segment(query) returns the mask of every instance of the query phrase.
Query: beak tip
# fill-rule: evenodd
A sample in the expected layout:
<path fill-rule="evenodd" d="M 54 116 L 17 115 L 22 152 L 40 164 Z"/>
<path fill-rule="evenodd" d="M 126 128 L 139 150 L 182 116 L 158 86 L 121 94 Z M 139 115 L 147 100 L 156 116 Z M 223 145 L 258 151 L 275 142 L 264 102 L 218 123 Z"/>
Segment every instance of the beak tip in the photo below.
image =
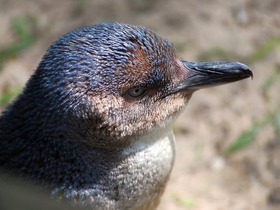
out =
<path fill-rule="evenodd" d="M 252 70 L 246 65 L 242 63 L 237 62 L 240 67 L 240 70 L 244 73 L 242 74 L 246 75 L 246 78 L 251 77 L 249 78 L 253 79 L 253 75 L 254 77 Z"/>

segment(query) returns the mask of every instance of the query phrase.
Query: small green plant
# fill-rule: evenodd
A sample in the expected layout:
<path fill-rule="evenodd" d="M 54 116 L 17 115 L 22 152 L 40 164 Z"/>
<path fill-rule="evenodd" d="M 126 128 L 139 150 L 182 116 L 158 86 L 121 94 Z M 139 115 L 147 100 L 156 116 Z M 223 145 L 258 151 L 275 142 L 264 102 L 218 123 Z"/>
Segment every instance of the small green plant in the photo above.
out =
<path fill-rule="evenodd" d="M 177 205 L 186 209 L 193 209 L 195 206 L 194 202 L 190 199 L 184 198 L 182 198 L 177 195 L 173 194 L 172 196 L 174 200 Z"/>
<path fill-rule="evenodd" d="M 230 145 L 226 148 L 225 153 L 227 155 L 231 155 L 247 147 L 252 144 L 255 140 L 256 135 L 263 130 L 266 126 L 271 125 L 275 128 L 275 133 L 276 139 L 280 142 L 280 103 L 273 112 L 269 113 L 264 116 L 258 121 L 254 123 L 248 130 L 244 132 Z M 260 47 L 250 56 L 246 59 L 248 63 L 252 63 L 263 59 L 271 53 L 278 47 L 280 46 L 280 37 L 275 37 L 277 38 L 273 38 Z M 276 82 L 280 80 L 280 64 L 277 64 L 274 71 L 268 78 L 264 83 L 261 88 L 264 97 L 268 98 L 267 97 L 269 91 L 276 83 Z"/>
<path fill-rule="evenodd" d="M 2 92 L 2 94 L 0 96 L 0 107 L 6 106 L 9 102 L 18 96 L 22 90 L 22 88 L 17 88 L 15 89 L 8 89 Z"/>
<path fill-rule="evenodd" d="M 188 44 L 183 42 L 173 42 L 173 44 L 177 52 L 182 52 L 186 51 Z"/>
<path fill-rule="evenodd" d="M 265 116 L 259 121 L 255 122 L 249 129 L 241 134 L 236 140 L 234 140 L 236 141 L 226 148 L 225 153 L 228 156 L 233 154 L 239 151 L 244 149 L 253 143 L 255 140 L 256 135 L 263 129 L 270 124 L 274 124 L 276 135 L 279 142 L 280 140 L 280 105 L 279 108 L 272 113 Z"/>
<path fill-rule="evenodd" d="M 280 80 L 280 64 L 276 65 L 276 67 L 274 71 L 261 87 L 263 95 L 264 95 L 266 98 L 269 91 L 273 86 L 273 85 L 277 83 L 276 82 Z"/>
<path fill-rule="evenodd" d="M 236 54 L 229 52 L 223 50 L 223 49 L 216 47 L 217 48 L 213 48 L 208 51 L 205 52 L 199 55 L 198 58 L 199 61 L 208 61 L 225 60 L 232 60 L 232 59 L 236 60 L 240 60 Z"/>
<path fill-rule="evenodd" d="M 75 3 L 74 9 L 73 10 L 73 14 L 75 15 L 79 15 L 83 14 L 83 13 L 85 10 L 87 6 L 88 0 L 76 0 Z"/>
<path fill-rule="evenodd" d="M 275 131 L 275 135 L 280 144 L 280 103 L 277 108 L 272 112 L 264 116 L 258 121 L 253 124 L 248 130 L 244 132 L 230 145 L 226 148 L 225 153 L 227 155 L 231 155 L 247 147 L 253 143 L 257 134 L 268 125 L 272 125 L 274 127 Z M 262 91 L 265 96 L 269 90 L 276 82 L 280 80 L 280 65 L 277 65 L 275 70 L 273 74 L 266 80 L 262 87 Z"/>
<path fill-rule="evenodd" d="M 17 41 L 6 47 L 7 48 L 0 49 L 0 69 L 1 69 L 5 61 L 9 59 L 17 56 L 34 44 L 35 40 L 34 32 L 35 18 L 31 17 L 21 18 L 15 18 L 11 23 L 11 27 L 15 34 L 17 38 Z"/>
<path fill-rule="evenodd" d="M 136 11 L 139 12 L 143 12 L 151 10 L 156 4 L 156 1 L 154 0 L 132 0 L 131 3 L 132 8 Z"/>
<path fill-rule="evenodd" d="M 245 131 L 230 145 L 225 149 L 225 153 L 227 156 L 235 153 L 247 147 L 253 143 L 257 134 L 262 131 L 265 127 L 269 125 L 273 125 L 275 129 L 275 134 L 280 143 L 280 103 L 277 108 L 273 112 L 269 113 L 264 116 L 258 121 L 254 123 L 249 129 Z M 272 38 L 262 45 L 256 49 L 254 53 L 253 53 L 247 57 L 241 57 L 233 53 L 225 51 L 219 48 L 214 48 L 200 55 L 198 59 L 202 61 L 208 60 L 208 61 L 220 59 L 227 60 L 239 60 L 249 65 L 264 59 L 270 54 L 277 49 L 280 45 L 280 36 Z M 275 70 L 268 78 L 264 83 L 261 88 L 261 93 L 262 91 L 264 97 L 268 97 L 267 96 L 270 90 L 280 79 L 280 64 L 275 66 Z"/>
<path fill-rule="evenodd" d="M 245 62 L 248 64 L 250 64 L 259 61 L 263 59 L 275 50 L 280 46 L 280 36 L 278 36 L 270 39 L 265 43 L 262 45 L 253 53 L 247 58 L 245 58 Z"/>
<path fill-rule="evenodd" d="M 263 59 L 270 54 L 280 46 L 280 36 L 278 36 L 270 39 L 262 45 L 256 49 L 254 53 L 253 53 L 247 57 L 242 57 L 236 54 L 231 52 L 225 51 L 221 48 L 217 47 L 211 49 L 203 53 L 198 56 L 198 60 L 203 61 L 210 61 L 219 59 L 224 60 L 238 60 L 245 63 L 249 65 Z"/>

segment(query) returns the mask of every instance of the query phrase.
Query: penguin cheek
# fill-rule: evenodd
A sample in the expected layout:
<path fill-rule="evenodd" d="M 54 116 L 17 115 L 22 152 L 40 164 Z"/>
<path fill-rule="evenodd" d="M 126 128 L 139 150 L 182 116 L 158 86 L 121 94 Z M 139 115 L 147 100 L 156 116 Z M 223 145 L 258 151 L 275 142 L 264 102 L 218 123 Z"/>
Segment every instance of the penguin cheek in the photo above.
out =
<path fill-rule="evenodd" d="M 179 93 L 175 94 L 173 94 L 166 97 L 156 102 L 153 106 L 154 108 L 153 115 L 157 117 L 159 122 L 162 121 L 167 121 L 165 120 L 176 118 L 177 114 L 178 116 L 186 106 L 186 105 L 191 97 L 191 94 Z"/>

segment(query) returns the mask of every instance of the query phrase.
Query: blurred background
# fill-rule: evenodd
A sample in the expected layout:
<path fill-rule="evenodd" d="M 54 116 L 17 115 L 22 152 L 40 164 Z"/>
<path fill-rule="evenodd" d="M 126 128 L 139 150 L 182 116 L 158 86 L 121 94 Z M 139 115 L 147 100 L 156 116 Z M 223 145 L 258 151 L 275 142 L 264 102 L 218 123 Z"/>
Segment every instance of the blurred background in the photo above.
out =
<path fill-rule="evenodd" d="M 240 61 L 248 65 L 254 71 L 254 80 L 250 79 L 228 85 L 202 90 L 195 93 L 186 110 L 175 123 L 174 128 L 177 141 L 177 154 L 174 169 L 159 209 L 164 210 L 172 209 L 177 210 L 191 209 L 208 210 L 253 210 L 257 209 L 268 210 L 280 209 L 280 1 L 276 0 L 209 0 L 92 0 L 24 0 L 20 1 L 10 0 L 0 0 L 0 112 L 21 92 L 24 85 L 37 66 L 49 45 L 63 34 L 77 28 L 102 22 L 124 22 L 147 27 L 173 42 L 179 56 L 190 61 Z"/>

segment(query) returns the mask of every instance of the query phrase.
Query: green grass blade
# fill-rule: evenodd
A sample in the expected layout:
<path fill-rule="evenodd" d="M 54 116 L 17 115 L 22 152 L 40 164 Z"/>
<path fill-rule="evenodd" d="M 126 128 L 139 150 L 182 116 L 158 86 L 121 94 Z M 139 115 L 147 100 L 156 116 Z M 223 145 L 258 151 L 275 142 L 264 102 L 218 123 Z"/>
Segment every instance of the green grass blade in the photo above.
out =
<path fill-rule="evenodd" d="M 0 106 L 4 106 L 8 105 L 8 103 L 19 95 L 22 90 L 22 88 L 18 88 L 14 89 L 9 89 L 3 92 L 1 96 L 0 97 Z"/>
<path fill-rule="evenodd" d="M 35 37 L 32 32 L 33 31 L 34 23 L 34 19 L 32 18 L 27 18 L 23 19 L 17 18 L 11 22 L 11 25 L 12 29 L 17 37 L 18 40 L 9 46 L 5 48 L 0 50 L 0 69 L 4 63 L 7 59 L 15 57 L 27 49 L 31 46 L 32 46 L 35 41 Z"/>
<path fill-rule="evenodd" d="M 280 140 L 280 106 L 276 113 L 275 118 L 275 124 L 274 122 L 276 137 L 279 142 Z"/>
<path fill-rule="evenodd" d="M 266 95 L 268 92 L 273 86 L 280 78 L 280 65 L 277 65 L 274 71 L 270 77 L 265 81 L 261 88 L 264 95 Z"/>
<path fill-rule="evenodd" d="M 269 40 L 257 49 L 256 50 L 253 54 L 246 59 L 247 60 L 246 63 L 250 64 L 263 59 L 271 53 L 278 47 L 280 46 L 280 36 L 276 37 L 274 37 Z"/>
<path fill-rule="evenodd" d="M 240 135 L 231 145 L 227 147 L 225 151 L 225 155 L 228 156 L 233 154 L 239 151 L 244 149 L 253 143 L 258 132 L 264 128 L 265 126 L 273 121 L 273 115 L 267 115 L 262 121 L 254 123 L 251 128 Z"/>

